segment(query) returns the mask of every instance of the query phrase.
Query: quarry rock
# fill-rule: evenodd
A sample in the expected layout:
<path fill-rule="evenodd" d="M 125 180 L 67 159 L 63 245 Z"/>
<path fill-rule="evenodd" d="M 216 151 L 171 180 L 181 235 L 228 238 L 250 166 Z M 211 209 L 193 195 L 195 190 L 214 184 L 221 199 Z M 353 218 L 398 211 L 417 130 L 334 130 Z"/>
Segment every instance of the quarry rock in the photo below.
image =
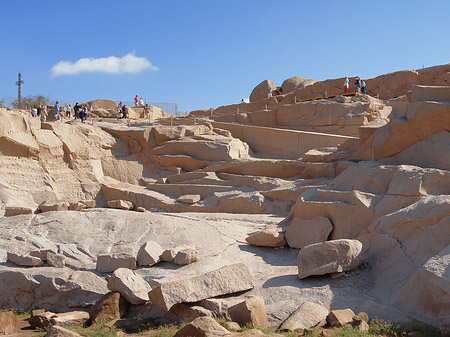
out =
<path fill-rule="evenodd" d="M 286 241 L 291 248 L 303 248 L 306 246 L 316 243 L 327 241 L 328 237 L 333 229 L 333 225 L 331 223 L 328 218 L 319 216 L 314 218 L 310 220 L 306 220 L 294 218 L 285 234 Z"/>
<path fill-rule="evenodd" d="M 173 260 L 174 263 L 181 266 L 185 265 L 190 264 L 199 260 L 198 253 L 195 249 L 189 248 L 181 248 L 176 254 Z"/>
<path fill-rule="evenodd" d="M 124 298 L 117 292 L 110 292 L 101 297 L 95 304 L 92 310 L 90 317 L 90 324 L 107 320 L 108 321 L 116 319 L 120 319 L 125 313 L 128 307 L 128 304 Z"/>
<path fill-rule="evenodd" d="M 304 329 L 308 329 L 315 326 L 326 319 L 328 315 L 328 309 L 321 305 L 315 302 L 307 301 L 301 304 L 284 322 L 280 325 L 279 330 L 300 331 Z"/>
<path fill-rule="evenodd" d="M 129 210 L 133 208 L 133 203 L 129 201 L 125 200 L 109 200 L 107 203 L 109 207 L 119 209 L 125 210 Z"/>
<path fill-rule="evenodd" d="M 345 309 L 341 310 L 334 310 L 330 311 L 330 312 L 326 318 L 327 324 L 332 327 L 340 327 L 344 326 L 344 325 L 352 322 L 355 315 L 353 311 L 350 309 Z"/>
<path fill-rule="evenodd" d="M 248 325 L 262 327 L 268 327 L 268 324 L 266 310 L 264 300 L 261 296 L 254 296 L 245 300 L 239 303 L 232 306 L 228 309 L 228 314 L 232 320 L 238 323 L 239 325 L 244 326 Z"/>
<path fill-rule="evenodd" d="M 130 303 L 136 305 L 142 304 L 149 300 L 148 294 L 151 290 L 150 285 L 140 276 L 129 269 L 124 268 L 120 268 L 115 270 L 113 274 L 109 276 L 107 285 L 109 290 L 114 292 L 118 292 Z"/>
<path fill-rule="evenodd" d="M 174 304 L 181 303 L 190 303 L 213 297 L 239 292 L 252 289 L 253 285 L 248 268 L 243 264 L 234 264 L 195 277 L 168 282 L 162 284 L 152 290 L 149 294 L 150 300 L 156 304 L 162 309 L 168 311 Z"/>
<path fill-rule="evenodd" d="M 302 279 L 312 275 L 322 275 L 330 273 L 340 272 L 350 270 L 356 268 L 363 262 L 362 244 L 359 240 L 340 239 L 309 245 L 300 250 L 297 258 L 298 274 L 299 278 Z"/>
<path fill-rule="evenodd" d="M 50 266 L 58 268 L 63 268 L 65 265 L 65 258 L 64 256 L 60 254 L 56 254 L 51 252 L 48 252 L 47 255 L 46 263 Z"/>
<path fill-rule="evenodd" d="M 197 194 L 193 195 L 186 195 L 180 196 L 177 200 L 177 201 L 182 202 L 188 204 L 194 204 L 200 201 L 201 200 L 201 196 Z"/>
<path fill-rule="evenodd" d="M 7 260 L 19 266 L 34 267 L 39 266 L 43 264 L 43 261 L 39 258 L 28 255 L 22 255 L 10 252 L 8 252 L 7 255 Z"/>
<path fill-rule="evenodd" d="M 16 318 L 12 312 L 8 311 L 3 311 L 5 312 L 0 312 L 0 334 L 4 335 L 8 335 L 18 333 L 21 331 L 18 320 Z"/>
<path fill-rule="evenodd" d="M 96 270 L 102 273 L 106 273 L 113 272 L 119 268 L 136 269 L 136 258 L 135 256 L 125 252 L 122 253 L 104 254 L 98 256 L 97 259 Z"/>
<path fill-rule="evenodd" d="M 190 323 L 186 325 L 177 332 L 173 337 L 183 337 L 196 336 L 211 337 L 228 336 L 232 334 L 223 327 L 214 319 L 210 317 L 200 317 L 195 319 Z"/>
<path fill-rule="evenodd" d="M 151 266 L 159 262 L 164 251 L 158 243 L 154 241 L 148 241 L 142 245 L 138 253 L 137 260 L 137 264 L 140 266 Z"/>
<path fill-rule="evenodd" d="M 50 328 L 45 336 L 46 337 L 80 337 L 82 336 L 72 331 L 56 325 Z"/>
<path fill-rule="evenodd" d="M 276 90 L 276 87 L 272 81 L 268 80 L 264 80 L 253 89 L 249 97 L 250 97 L 250 102 L 255 102 L 255 101 L 268 98 L 268 91 L 269 89 L 274 90 Z"/>
<path fill-rule="evenodd" d="M 274 247 L 286 246 L 285 236 L 276 229 L 265 229 L 265 230 L 255 233 L 245 239 L 249 244 L 257 246 Z"/>

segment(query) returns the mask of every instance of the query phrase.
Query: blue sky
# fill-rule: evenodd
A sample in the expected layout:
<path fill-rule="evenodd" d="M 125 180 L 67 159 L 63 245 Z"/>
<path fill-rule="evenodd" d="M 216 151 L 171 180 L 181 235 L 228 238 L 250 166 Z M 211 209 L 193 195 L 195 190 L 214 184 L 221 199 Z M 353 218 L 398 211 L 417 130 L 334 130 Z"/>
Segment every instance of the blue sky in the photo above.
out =
<path fill-rule="evenodd" d="M 21 70 L 24 80 L 23 95 L 43 94 L 53 99 L 85 101 L 97 98 L 131 101 L 136 94 L 152 101 L 176 103 L 182 111 L 213 107 L 235 103 L 249 96 L 252 89 L 264 79 L 271 79 L 277 86 L 292 75 L 320 80 L 355 75 L 367 78 L 398 70 L 413 69 L 450 62 L 450 1 L 376 1 L 228 0 L 102 1 L 0 0 L 0 97 L 17 96 L 17 72 Z M 131 52 L 137 60 L 152 63 L 137 73 L 84 72 L 52 76 L 51 68 L 62 61 L 74 63 L 83 58 L 121 58 Z"/>

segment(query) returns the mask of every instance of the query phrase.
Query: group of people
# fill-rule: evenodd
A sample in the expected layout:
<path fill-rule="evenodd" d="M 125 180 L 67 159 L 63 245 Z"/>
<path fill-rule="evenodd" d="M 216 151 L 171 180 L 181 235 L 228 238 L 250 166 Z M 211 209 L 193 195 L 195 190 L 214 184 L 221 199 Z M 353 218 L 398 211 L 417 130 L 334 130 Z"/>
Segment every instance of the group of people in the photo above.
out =
<path fill-rule="evenodd" d="M 126 119 L 127 117 L 127 107 L 121 100 L 118 105 L 118 109 L 119 119 Z"/>
<path fill-rule="evenodd" d="M 72 109 L 75 115 L 75 119 L 80 119 L 82 123 L 84 123 L 88 114 L 88 105 L 82 106 L 77 102 L 73 108 L 70 103 L 66 108 L 65 113 L 65 118 L 70 118 L 72 115 Z M 40 106 L 34 106 L 31 110 L 32 117 L 37 117 L 41 118 L 41 120 L 45 122 L 47 119 L 48 114 L 48 110 L 47 106 L 38 105 Z M 54 111 L 55 120 L 61 120 L 60 111 L 61 107 L 58 100 L 53 107 Z"/>
<path fill-rule="evenodd" d="M 361 94 L 361 93 L 365 95 L 366 93 L 366 84 L 364 80 L 360 79 L 360 78 L 358 75 L 355 80 L 355 90 L 356 94 Z M 347 77 L 345 77 L 344 86 L 344 94 L 350 93 L 349 92 L 349 78 Z"/>
<path fill-rule="evenodd" d="M 134 99 L 135 106 L 144 106 L 144 102 L 142 96 L 139 100 L 138 95 L 136 95 Z"/>

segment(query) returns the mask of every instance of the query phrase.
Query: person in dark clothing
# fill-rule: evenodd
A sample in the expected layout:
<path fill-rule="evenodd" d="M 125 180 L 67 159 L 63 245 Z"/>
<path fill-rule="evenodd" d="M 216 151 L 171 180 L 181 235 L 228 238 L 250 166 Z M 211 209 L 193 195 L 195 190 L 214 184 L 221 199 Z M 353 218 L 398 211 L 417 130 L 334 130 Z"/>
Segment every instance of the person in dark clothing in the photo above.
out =
<path fill-rule="evenodd" d="M 119 118 L 123 119 L 126 119 L 127 117 L 127 109 L 125 103 L 122 108 L 122 116 Z"/>
<path fill-rule="evenodd" d="M 73 108 L 74 110 L 75 119 L 78 119 L 79 117 L 79 113 L 80 107 L 78 103 L 78 101 Z"/>
<path fill-rule="evenodd" d="M 41 116 L 42 108 L 40 104 L 37 108 L 37 116 L 40 117 Z"/>

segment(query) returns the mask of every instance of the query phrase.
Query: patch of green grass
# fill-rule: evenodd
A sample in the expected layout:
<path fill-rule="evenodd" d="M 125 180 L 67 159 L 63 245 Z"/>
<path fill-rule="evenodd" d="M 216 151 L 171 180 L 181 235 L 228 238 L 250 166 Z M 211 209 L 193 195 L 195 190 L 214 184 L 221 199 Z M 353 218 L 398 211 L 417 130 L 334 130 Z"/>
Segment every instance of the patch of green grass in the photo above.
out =
<path fill-rule="evenodd" d="M 161 326 L 157 328 L 155 333 L 150 336 L 159 337 L 173 337 L 179 329 L 178 327 L 171 325 L 167 325 L 169 326 Z"/>
<path fill-rule="evenodd" d="M 419 332 L 423 337 L 441 337 L 441 334 L 439 329 L 431 326 L 425 325 L 421 326 L 413 327 L 412 330 L 413 331 Z"/>
<path fill-rule="evenodd" d="M 268 328 L 255 326 L 249 325 L 247 325 L 243 327 L 237 332 L 242 332 L 250 330 L 255 329 L 262 331 L 265 335 L 279 334 L 283 335 L 287 337 L 296 337 L 300 335 L 290 332 L 282 331 L 278 331 Z"/>
<path fill-rule="evenodd" d="M 387 322 L 382 320 L 373 320 L 369 322 L 369 328 L 370 333 L 377 335 L 381 335 L 383 334 L 385 336 L 394 337 L 406 335 L 399 325 L 397 325 L 391 322 Z"/>
<path fill-rule="evenodd" d="M 218 317 L 217 316 L 216 321 L 225 328 L 229 330 L 230 330 L 229 322 L 226 319 L 222 317 Z"/>
<path fill-rule="evenodd" d="M 104 325 L 109 321 L 102 321 L 87 327 L 86 327 L 78 325 L 70 325 L 62 326 L 67 329 L 75 332 L 83 336 L 90 337 L 115 337 L 117 336 L 116 331 L 112 331 L 108 329 L 103 329 Z"/>

